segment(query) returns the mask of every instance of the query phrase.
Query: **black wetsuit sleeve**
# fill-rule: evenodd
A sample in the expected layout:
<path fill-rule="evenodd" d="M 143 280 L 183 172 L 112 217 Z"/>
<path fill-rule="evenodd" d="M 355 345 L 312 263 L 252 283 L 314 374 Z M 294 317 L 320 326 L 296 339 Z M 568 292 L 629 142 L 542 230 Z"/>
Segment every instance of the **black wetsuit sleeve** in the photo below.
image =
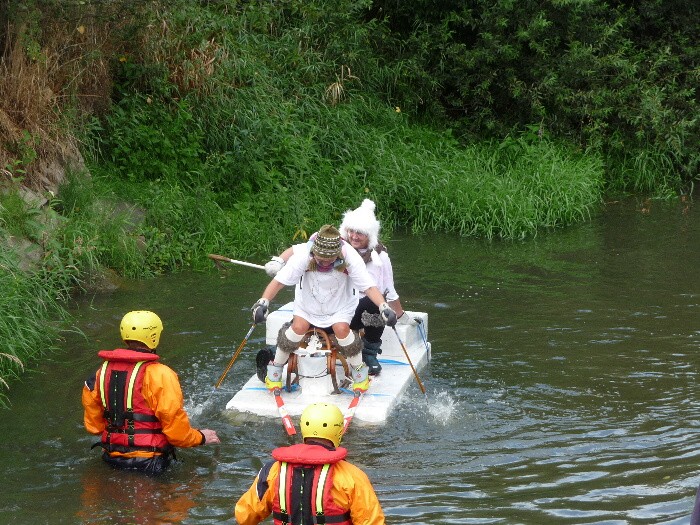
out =
<path fill-rule="evenodd" d="M 96 379 L 95 375 L 93 375 L 88 378 L 87 378 L 85 382 L 85 386 L 91 391 L 93 391 L 95 386 Z"/>
<path fill-rule="evenodd" d="M 258 480 L 256 488 L 259 501 L 260 499 L 261 501 L 268 488 L 267 479 L 271 468 L 275 461 L 273 460 L 265 464 L 261 469 L 258 474 Z"/>

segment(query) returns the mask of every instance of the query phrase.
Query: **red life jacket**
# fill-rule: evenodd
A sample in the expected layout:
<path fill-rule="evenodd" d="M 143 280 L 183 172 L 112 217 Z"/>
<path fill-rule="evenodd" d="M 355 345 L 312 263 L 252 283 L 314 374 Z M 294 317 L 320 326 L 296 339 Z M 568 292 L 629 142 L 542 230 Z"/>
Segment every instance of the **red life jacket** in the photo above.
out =
<path fill-rule="evenodd" d="M 105 360 L 96 377 L 96 384 L 102 403 L 107 424 L 101 438 L 102 447 L 108 452 L 119 452 L 124 453 L 142 450 L 158 453 L 166 453 L 173 450 L 162 430 L 162 425 L 155 415 L 154 411 L 149 408 L 142 394 L 143 379 L 146 368 L 160 358 L 157 354 L 124 349 L 118 349 L 110 351 L 101 351 L 97 354 Z"/>
<path fill-rule="evenodd" d="M 338 506 L 333 500 L 331 493 L 333 482 L 334 464 L 347 457 L 347 449 L 340 447 L 334 450 L 329 450 L 319 445 L 296 444 L 292 446 L 278 448 L 272 451 L 273 458 L 281 462 L 280 472 L 275 483 L 275 497 L 273 503 L 273 521 L 275 525 L 291 524 L 296 525 L 333 524 L 352 525 L 349 510 Z"/>

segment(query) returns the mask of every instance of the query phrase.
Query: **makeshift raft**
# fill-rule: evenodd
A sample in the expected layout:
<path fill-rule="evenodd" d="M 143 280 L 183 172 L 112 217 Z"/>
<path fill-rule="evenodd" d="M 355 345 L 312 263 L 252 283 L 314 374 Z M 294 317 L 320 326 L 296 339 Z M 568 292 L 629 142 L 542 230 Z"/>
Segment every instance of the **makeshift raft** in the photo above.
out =
<path fill-rule="evenodd" d="M 407 316 L 421 320 L 416 326 L 396 324 L 396 332 L 387 326 L 382 337 L 382 353 L 378 356 L 382 369 L 380 374 L 371 378 L 370 386 L 355 409 L 353 422 L 371 424 L 383 424 L 407 388 L 412 384 L 418 388 L 416 373 L 430 361 L 431 346 L 428 340 L 428 317 L 426 313 L 406 311 Z M 312 403 L 323 402 L 336 404 L 345 414 L 353 398 L 349 368 L 343 358 L 333 351 L 334 339 L 319 330 L 310 330 L 297 351 L 293 354 L 283 372 L 283 387 L 281 394 L 286 412 L 291 416 L 299 416 L 305 407 Z M 255 373 L 225 406 L 227 410 L 273 418 L 280 418 L 280 412 L 273 396 L 266 388 L 264 383 Z M 274 350 L 280 326 L 292 320 L 293 302 L 269 314 L 266 324 L 266 342 Z"/>

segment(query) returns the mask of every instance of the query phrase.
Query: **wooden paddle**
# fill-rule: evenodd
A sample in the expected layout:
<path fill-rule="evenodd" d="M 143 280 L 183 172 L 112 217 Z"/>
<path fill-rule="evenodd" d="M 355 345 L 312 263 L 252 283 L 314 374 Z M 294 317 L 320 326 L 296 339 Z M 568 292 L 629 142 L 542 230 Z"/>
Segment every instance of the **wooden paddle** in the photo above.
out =
<path fill-rule="evenodd" d="M 394 325 L 392 328 L 402 348 L 415 377 L 416 380 L 423 394 L 427 396 L 425 388 L 419 377 L 413 364 L 411 360 L 407 350 L 397 331 Z"/>
<path fill-rule="evenodd" d="M 257 324 L 253 323 L 248 332 L 234 354 L 224 371 L 215 385 L 214 390 L 216 390 L 221 384 L 229 371 L 245 345 L 248 339 L 252 333 L 256 325 Z"/>
<path fill-rule="evenodd" d="M 208 257 L 216 262 L 221 261 L 259 269 L 265 270 L 265 267 L 261 265 L 233 259 L 224 256 L 213 254 L 209 254 Z"/>

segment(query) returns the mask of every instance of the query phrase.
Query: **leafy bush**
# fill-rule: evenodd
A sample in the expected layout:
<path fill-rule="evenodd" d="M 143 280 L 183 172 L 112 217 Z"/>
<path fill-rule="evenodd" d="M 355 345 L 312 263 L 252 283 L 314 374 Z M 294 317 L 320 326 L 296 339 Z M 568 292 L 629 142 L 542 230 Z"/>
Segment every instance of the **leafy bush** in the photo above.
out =
<path fill-rule="evenodd" d="M 638 2 L 556 2 L 471 0 L 467 2 L 418 0 L 409 3 L 381 0 L 374 2 L 371 16 L 385 21 L 390 30 L 380 51 L 389 64 L 398 57 L 408 66 L 399 84 L 406 108 L 436 112 L 424 100 L 437 99 L 459 134 L 468 137 L 493 137 L 500 140 L 504 135 L 536 122 L 557 137 L 572 141 L 586 150 L 594 149 L 606 158 L 606 178 L 611 188 L 666 193 L 670 184 L 675 189 L 697 177 L 700 160 L 697 85 L 698 41 L 697 7 L 692 2 L 645 0 Z M 642 181 L 630 175 L 628 156 L 638 155 L 671 161 L 661 170 L 646 170 Z M 427 84 L 426 75 L 435 81 Z"/>
<path fill-rule="evenodd" d="M 102 151 L 106 161 L 112 164 L 115 170 L 132 182 L 154 181 L 163 178 L 180 178 L 187 180 L 190 173 L 200 170 L 204 153 L 202 144 L 203 133 L 189 111 L 185 102 L 170 102 L 166 100 L 142 94 L 131 94 L 122 99 L 107 117 L 104 132 L 109 138 Z"/>

